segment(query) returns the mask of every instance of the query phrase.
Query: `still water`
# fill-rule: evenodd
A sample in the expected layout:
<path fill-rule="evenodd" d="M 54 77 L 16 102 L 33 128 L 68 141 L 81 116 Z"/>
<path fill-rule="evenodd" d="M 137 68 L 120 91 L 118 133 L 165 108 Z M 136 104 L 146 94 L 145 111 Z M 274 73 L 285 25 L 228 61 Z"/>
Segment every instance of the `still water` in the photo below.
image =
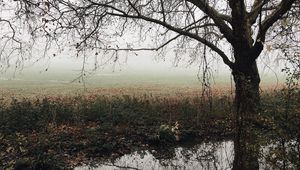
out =
<path fill-rule="evenodd" d="M 176 148 L 170 153 L 161 153 L 158 151 L 140 151 L 125 155 L 113 161 L 98 163 L 95 167 L 87 166 L 76 167 L 75 170 L 121 170 L 125 169 L 142 170 L 228 170 L 233 169 L 234 155 L 234 141 L 223 141 L 221 142 L 214 142 L 204 143 L 191 147 L 186 148 L 180 147 Z M 274 157 L 274 154 L 270 155 L 271 151 L 273 152 L 275 148 L 276 149 L 281 148 L 280 144 L 276 143 L 272 143 L 274 144 L 269 144 L 260 148 L 261 156 L 258 160 L 259 164 L 259 169 L 263 170 L 266 169 L 282 169 L 281 167 L 284 161 L 282 160 L 277 160 L 278 168 L 277 165 L 271 165 L 270 159 L 268 156 Z M 288 162 L 286 162 L 284 170 L 285 169 L 295 170 L 299 168 L 299 165 L 292 164 Z M 295 146 L 299 144 L 295 142 L 288 142 L 285 146 Z"/>
<path fill-rule="evenodd" d="M 125 155 L 121 157 L 113 162 L 107 162 L 100 164 L 96 167 L 93 168 L 88 166 L 78 167 L 74 170 L 91 170 L 89 169 L 98 170 L 104 170 L 127 169 L 160 170 L 170 170 L 177 169 L 182 170 L 205 169 L 231 169 L 232 163 L 234 158 L 233 155 L 233 141 L 223 141 L 225 142 L 209 143 L 205 143 L 196 146 L 192 148 L 185 148 L 179 147 L 174 149 L 174 155 L 170 158 L 157 158 L 162 156 L 156 151 L 147 151 L 135 152 L 131 154 Z"/>

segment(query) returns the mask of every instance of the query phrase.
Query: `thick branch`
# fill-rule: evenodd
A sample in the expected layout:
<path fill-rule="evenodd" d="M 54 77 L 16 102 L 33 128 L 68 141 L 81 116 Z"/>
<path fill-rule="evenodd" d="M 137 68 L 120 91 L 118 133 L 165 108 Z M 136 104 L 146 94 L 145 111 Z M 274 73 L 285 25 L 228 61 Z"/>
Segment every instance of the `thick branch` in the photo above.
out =
<path fill-rule="evenodd" d="M 223 35 L 224 33 L 224 37 L 230 42 L 233 42 L 233 37 L 231 28 L 224 22 L 226 21 L 232 23 L 232 18 L 226 15 L 221 14 L 215 10 L 215 9 L 210 6 L 209 5 L 206 1 L 202 0 L 186 0 L 189 2 L 195 5 L 211 18 L 216 24 L 220 30 Z"/>
<path fill-rule="evenodd" d="M 195 34 L 189 32 L 180 28 L 177 28 L 171 25 L 159 20 L 148 17 L 141 15 L 138 16 L 134 15 L 130 15 L 123 13 L 124 14 L 108 13 L 109 15 L 122 17 L 135 19 L 139 19 L 158 24 L 181 35 L 187 36 L 196 40 L 206 45 L 211 49 L 221 56 L 221 57 L 226 65 L 228 65 L 231 69 L 233 66 L 233 64 L 222 50 L 221 50 L 216 46 L 210 42 L 203 38 L 202 38 Z"/>
<path fill-rule="evenodd" d="M 280 4 L 279 4 L 277 8 L 273 13 L 266 17 L 266 19 L 262 22 L 259 34 L 258 40 L 263 41 L 263 43 L 265 39 L 265 35 L 268 29 L 277 21 L 288 11 L 290 10 L 293 4 L 296 0 L 282 0 Z"/>
<path fill-rule="evenodd" d="M 258 16 L 262 10 L 262 8 L 266 3 L 267 2 L 269 1 L 267 0 L 255 0 L 252 6 L 250 13 L 248 15 L 249 20 L 251 24 L 251 25 L 255 23 Z"/>

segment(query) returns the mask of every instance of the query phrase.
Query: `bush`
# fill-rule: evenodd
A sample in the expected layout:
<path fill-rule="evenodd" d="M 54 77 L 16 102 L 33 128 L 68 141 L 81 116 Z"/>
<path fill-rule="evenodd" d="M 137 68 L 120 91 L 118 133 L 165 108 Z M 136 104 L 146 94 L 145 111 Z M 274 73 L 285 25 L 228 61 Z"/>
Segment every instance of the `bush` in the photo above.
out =
<path fill-rule="evenodd" d="M 25 99 L 20 101 L 15 99 L 13 99 L 13 100 L 9 107 L 5 109 L 2 108 L 2 120 L 5 128 L 10 131 L 34 130 L 43 128 L 47 125 L 50 120 L 50 119 L 49 112 L 48 114 L 49 109 L 45 103 L 40 103 L 39 101 L 33 102 L 30 101 Z"/>

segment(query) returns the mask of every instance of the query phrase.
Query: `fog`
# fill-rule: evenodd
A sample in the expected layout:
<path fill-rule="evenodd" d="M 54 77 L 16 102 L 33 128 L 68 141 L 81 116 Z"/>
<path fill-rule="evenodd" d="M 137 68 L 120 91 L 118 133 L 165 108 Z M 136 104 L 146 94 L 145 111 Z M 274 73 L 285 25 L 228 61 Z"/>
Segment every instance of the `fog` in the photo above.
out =
<path fill-rule="evenodd" d="M 87 57 L 85 65 L 86 75 L 84 79 L 95 87 L 108 86 L 139 85 L 152 85 L 159 84 L 193 86 L 200 86 L 199 77 L 201 80 L 202 72 L 201 61 L 190 64 L 184 60 L 175 63 L 176 60 L 174 56 L 170 53 L 162 57 L 156 52 L 148 51 L 140 51 L 142 52 L 134 53 L 124 54 L 115 62 L 111 61 L 106 63 L 99 63 L 95 70 L 96 57 Z M 17 70 L 13 67 L 11 67 L 1 74 L 2 83 L 6 81 L 20 80 L 37 81 L 47 81 L 51 82 L 58 81 L 62 83 L 69 83 L 73 81 L 73 84 L 77 84 L 81 80 L 76 80 L 81 73 L 83 62 L 83 57 L 74 57 L 74 54 L 65 52 L 46 58 L 36 61 L 32 59 L 29 62 L 25 63 L 23 69 Z M 273 84 L 280 84 L 284 82 L 284 74 L 280 71 L 284 67 L 284 63 L 281 63 L 265 55 L 265 56 L 259 58 L 258 60 L 262 81 L 262 85 Z M 219 60 L 214 58 L 214 59 L 209 60 L 209 71 L 211 76 L 210 83 L 212 86 L 225 85 L 229 85 L 231 82 L 230 69 Z M 101 58 L 105 61 L 105 57 Z M 23 84 L 18 82 L 19 85 Z"/>

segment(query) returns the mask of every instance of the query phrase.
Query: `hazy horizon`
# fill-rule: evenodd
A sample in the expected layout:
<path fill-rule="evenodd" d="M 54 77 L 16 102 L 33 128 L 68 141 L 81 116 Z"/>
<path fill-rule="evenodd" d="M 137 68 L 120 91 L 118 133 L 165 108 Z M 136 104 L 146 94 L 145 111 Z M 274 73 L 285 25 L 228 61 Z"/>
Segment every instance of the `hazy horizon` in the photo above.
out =
<path fill-rule="evenodd" d="M 111 63 L 107 64 L 95 71 L 92 71 L 94 62 L 92 59 L 88 60 L 86 66 L 90 73 L 86 77 L 86 85 L 91 88 L 100 87 L 112 87 L 135 86 L 143 85 L 144 86 L 158 85 L 189 86 L 193 87 L 197 86 L 201 86 L 197 76 L 199 67 L 199 63 L 195 63 L 190 66 L 183 62 L 176 66 L 173 65 L 174 58 L 170 57 L 164 59 L 157 58 L 157 54 L 150 52 L 142 52 L 137 55 L 130 56 L 126 58 L 122 58 L 114 65 Z M 22 87 L 22 83 L 24 86 L 37 86 L 39 85 L 44 86 L 48 83 L 53 86 L 53 84 L 59 86 L 60 84 L 69 85 L 82 85 L 76 81 L 72 84 L 69 84 L 80 74 L 80 70 L 82 66 L 82 59 L 61 55 L 49 60 L 42 60 L 34 64 L 28 63 L 23 70 L 14 72 L 14 68 L 9 68 L 6 72 L 1 74 L 0 82 L 0 86 L 8 88 L 9 87 Z M 267 66 L 258 61 L 263 85 L 269 84 L 284 83 L 284 74 L 280 72 L 280 64 L 272 62 Z M 230 85 L 231 81 L 230 70 L 221 62 L 223 61 L 214 60 L 211 65 L 211 71 L 213 75 L 210 83 L 214 86 Z"/>

